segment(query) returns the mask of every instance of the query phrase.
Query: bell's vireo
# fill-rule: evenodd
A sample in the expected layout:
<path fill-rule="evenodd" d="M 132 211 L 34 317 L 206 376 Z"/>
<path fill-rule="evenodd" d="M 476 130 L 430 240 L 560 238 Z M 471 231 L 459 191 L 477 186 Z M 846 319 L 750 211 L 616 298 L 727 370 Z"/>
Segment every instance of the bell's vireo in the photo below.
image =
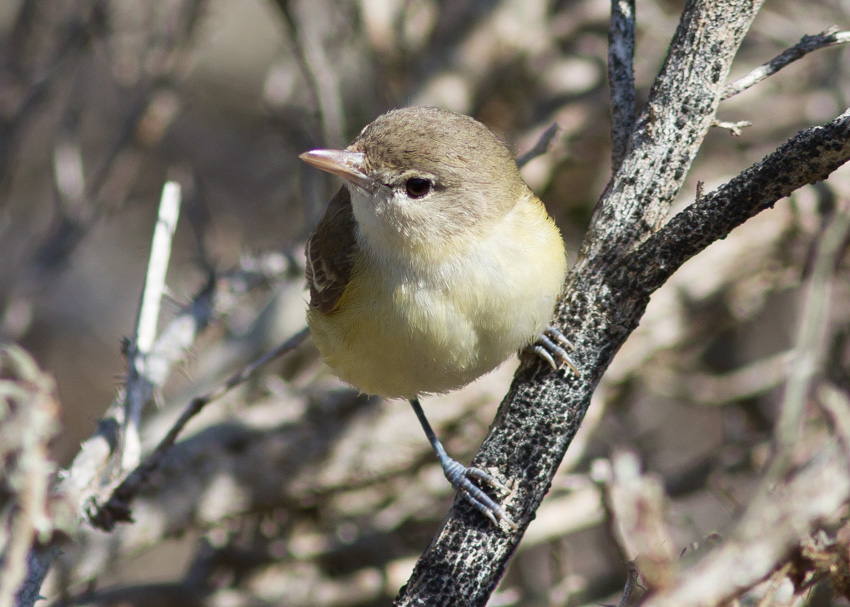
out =
<path fill-rule="evenodd" d="M 515 526 L 502 507 L 471 481 L 477 480 L 503 489 L 502 484 L 486 472 L 461 465 L 447 455 L 427 421 L 418 400 L 420 395 L 454 390 L 492 370 L 519 349 L 532 349 L 556 368 L 565 363 L 572 367 L 564 348 L 569 342 L 547 325 L 563 287 L 567 264 L 562 237 L 543 205 L 525 183 L 507 146 L 482 124 L 467 116 L 430 107 L 411 107 L 389 111 L 364 128 L 354 142 L 344 150 L 313 150 L 300 156 L 306 163 L 345 179 L 306 245 L 307 278 L 310 294 L 307 322 L 322 358 L 337 376 L 366 394 L 409 399 L 452 485 L 497 526 L 499 520 Z"/>

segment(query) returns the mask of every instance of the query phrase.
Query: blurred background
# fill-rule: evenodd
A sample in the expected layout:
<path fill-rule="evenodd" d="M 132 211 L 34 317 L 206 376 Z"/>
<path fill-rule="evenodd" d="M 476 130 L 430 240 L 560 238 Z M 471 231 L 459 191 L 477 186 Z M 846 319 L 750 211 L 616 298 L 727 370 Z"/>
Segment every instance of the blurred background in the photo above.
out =
<path fill-rule="evenodd" d="M 183 185 L 184 202 L 168 277 L 169 299 L 162 326 L 184 309 L 214 274 L 230 298 L 158 394 L 159 408 L 147 412 L 144 445 L 154 446 L 186 403 L 304 326 L 303 243 L 339 183 L 297 161 L 310 148 L 344 146 L 375 116 L 393 107 L 426 103 L 469 114 L 489 125 L 518 155 L 530 149 L 554 121 L 560 127 L 548 151 L 524 167 L 523 175 L 557 220 L 573 262 L 595 202 L 610 176 L 609 115 L 606 63 L 609 4 L 601 0 L 462 0 L 278 0 L 4 0 L 0 10 L 0 338 L 21 343 L 56 380 L 61 406 L 61 432 L 51 452 L 66 467 L 114 397 L 127 370 L 120 341 L 132 335 L 161 187 L 169 178 Z M 110 534 L 86 530 L 78 545 L 67 550 L 44 589 L 48 605 L 389 605 L 449 507 L 452 495 L 407 404 L 360 397 L 330 376 L 309 344 L 270 367 L 264 375 L 208 407 L 191 425 L 153 485 L 134 506 L 135 523 Z M 812 250 L 837 199 L 848 197 L 850 172 L 844 167 L 827 182 L 798 191 L 686 264 L 654 298 L 640 327 L 615 359 L 549 494 L 491 605 L 575 605 L 615 603 L 626 578 L 624 550 L 607 520 L 595 471 L 626 452 L 667 490 L 670 549 L 685 560 L 723 537 L 758 480 L 769 446 L 779 395 L 789 367 Z M 719 120 L 753 122 L 738 135 L 712 128 L 678 200 L 680 208 L 694 199 L 700 181 L 706 193 L 758 160 L 801 128 L 826 122 L 846 109 L 850 95 L 849 50 L 837 47 L 816 52 L 720 106 Z M 848 21 L 850 2 L 776 0 L 763 7 L 732 68 L 735 79 L 808 35 Z M 467 462 L 483 439 L 516 364 L 512 362 L 456 394 L 428 398 L 423 404 L 451 454 Z M 635 68 L 639 105 L 663 62 L 684 3 L 664 0 L 639 1 Z M 850 385 L 850 273 L 840 265 L 823 375 L 846 390 Z M 820 588 L 808 597 L 812 605 L 846 604 Z M 239 288 L 233 284 L 248 268 L 261 278 Z"/>

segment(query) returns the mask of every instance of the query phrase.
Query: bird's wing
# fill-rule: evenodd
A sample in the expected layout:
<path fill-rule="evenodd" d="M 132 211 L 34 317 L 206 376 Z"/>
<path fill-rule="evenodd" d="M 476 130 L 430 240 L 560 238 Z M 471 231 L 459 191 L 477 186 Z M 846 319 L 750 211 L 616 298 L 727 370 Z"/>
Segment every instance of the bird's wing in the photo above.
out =
<path fill-rule="evenodd" d="M 354 254 L 357 246 L 355 229 L 356 225 L 348 189 L 344 185 L 332 199 L 317 227 L 308 240 L 305 248 L 306 258 L 306 275 L 311 297 L 310 306 L 323 313 L 329 312 L 335 309 L 349 281 L 354 263 Z"/>

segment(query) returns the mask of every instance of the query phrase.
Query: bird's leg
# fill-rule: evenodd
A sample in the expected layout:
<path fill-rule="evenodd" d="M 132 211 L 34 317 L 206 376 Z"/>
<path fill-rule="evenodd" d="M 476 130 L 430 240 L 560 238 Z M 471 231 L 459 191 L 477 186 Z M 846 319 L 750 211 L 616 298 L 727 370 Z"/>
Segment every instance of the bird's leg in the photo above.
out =
<path fill-rule="evenodd" d="M 509 490 L 500 481 L 486 472 L 477 468 L 464 466 L 450 457 L 437 437 L 426 417 L 418 399 L 411 399 L 410 402 L 430 443 L 438 458 L 446 477 L 455 489 L 460 492 L 469 503 L 487 517 L 497 528 L 502 520 L 515 530 L 518 526 L 511 520 L 503 508 L 470 480 L 472 479 L 484 482 L 503 491 Z"/>
<path fill-rule="evenodd" d="M 526 351 L 530 352 L 542 358 L 556 371 L 560 369 L 562 365 L 567 365 L 575 375 L 579 375 L 578 370 L 568 354 L 567 350 L 574 347 L 570 341 L 566 338 L 560 330 L 553 326 L 549 326 L 539 338 L 536 342 L 527 347 Z"/>

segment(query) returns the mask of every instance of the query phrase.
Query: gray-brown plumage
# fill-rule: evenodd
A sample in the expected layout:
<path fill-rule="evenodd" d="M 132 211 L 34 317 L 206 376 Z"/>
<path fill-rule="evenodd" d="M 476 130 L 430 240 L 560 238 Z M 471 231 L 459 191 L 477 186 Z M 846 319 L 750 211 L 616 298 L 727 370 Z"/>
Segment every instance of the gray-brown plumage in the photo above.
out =
<path fill-rule="evenodd" d="M 331 200 L 324 215 L 306 245 L 306 277 L 310 292 L 310 306 L 323 313 L 328 313 L 336 307 L 349 281 L 354 263 L 353 255 L 356 245 L 356 224 L 347 187 L 343 186 Z"/>

